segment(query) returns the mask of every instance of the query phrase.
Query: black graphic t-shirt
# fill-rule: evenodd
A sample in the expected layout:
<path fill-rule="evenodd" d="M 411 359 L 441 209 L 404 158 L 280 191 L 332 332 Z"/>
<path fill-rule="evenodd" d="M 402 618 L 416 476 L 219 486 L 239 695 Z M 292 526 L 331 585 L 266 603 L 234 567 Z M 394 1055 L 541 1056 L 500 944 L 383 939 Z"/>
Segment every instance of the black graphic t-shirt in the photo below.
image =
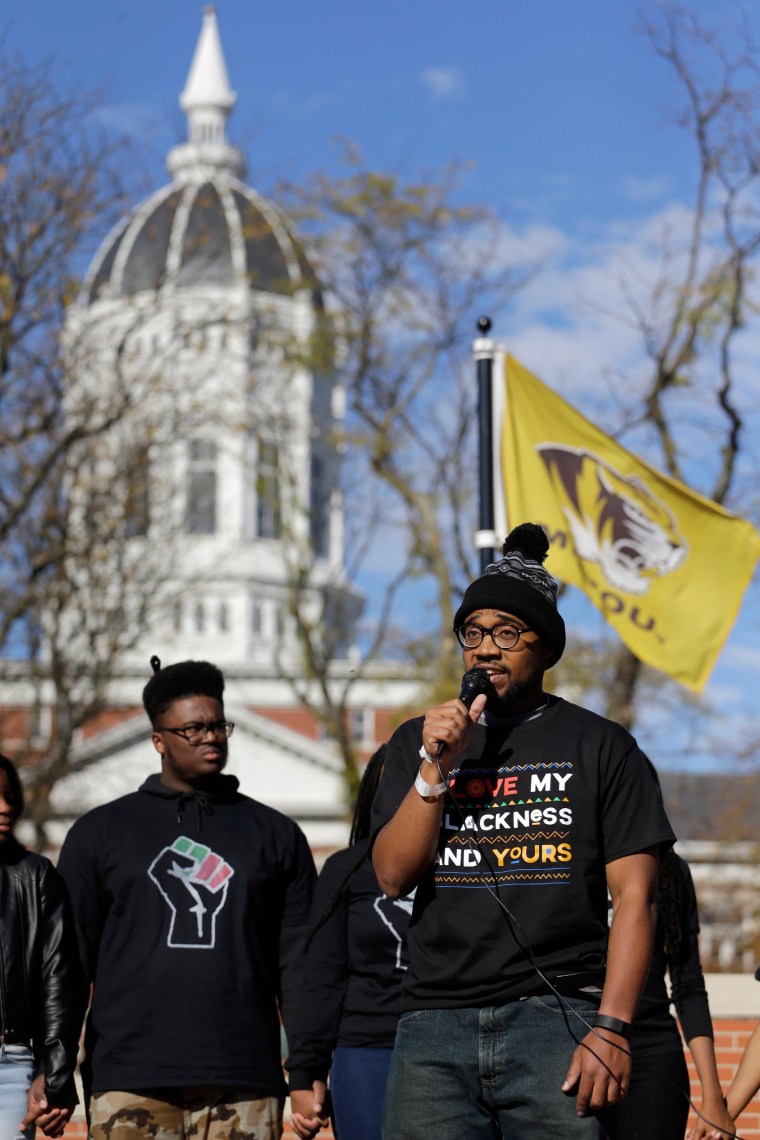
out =
<path fill-rule="evenodd" d="M 566 990 L 602 983 L 608 930 L 605 864 L 674 838 L 648 766 L 631 735 L 615 723 L 554 697 L 542 714 L 521 724 L 478 724 L 472 743 L 450 776 L 436 861 L 418 884 L 408 939 L 410 966 L 404 982 L 403 1009 L 494 1006 L 546 988 L 531 963 L 529 946 L 542 973 Z M 373 807 L 373 833 L 391 819 L 412 784 L 419 765 L 422 717 L 404 723 L 389 741 L 383 775 Z"/>
<path fill-rule="evenodd" d="M 58 864 L 70 892 L 84 956 L 95 984 L 86 1038 L 86 1050 L 93 1091 L 213 1084 L 251 1089 L 263 1095 L 281 1095 L 285 1090 L 281 1064 L 279 1007 L 286 1026 L 302 975 L 301 941 L 308 924 L 315 870 L 306 839 L 296 824 L 278 812 L 239 793 L 234 777 L 221 776 L 213 790 L 186 796 L 169 789 L 154 775 L 137 792 L 90 811 L 71 827 Z"/>
<path fill-rule="evenodd" d="M 401 1000 L 401 984 L 407 968 L 406 935 L 412 909 L 412 896 L 392 901 L 379 888 L 372 863 L 366 857 L 369 844 L 366 840 L 328 857 L 318 879 L 312 911 L 313 927 L 329 909 L 329 917 L 316 929 L 308 948 L 305 976 L 287 1063 L 291 1088 L 309 1088 L 314 1079 L 326 1079 L 335 1046 L 389 1048 L 393 1047 Z M 364 852 L 365 859 L 356 866 Z"/>

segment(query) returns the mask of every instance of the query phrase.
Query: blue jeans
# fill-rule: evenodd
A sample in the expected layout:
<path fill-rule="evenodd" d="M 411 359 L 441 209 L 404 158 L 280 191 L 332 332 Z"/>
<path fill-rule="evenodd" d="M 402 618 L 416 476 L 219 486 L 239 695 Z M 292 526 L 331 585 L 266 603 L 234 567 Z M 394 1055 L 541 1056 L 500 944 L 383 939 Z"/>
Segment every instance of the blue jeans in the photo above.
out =
<path fill-rule="evenodd" d="M 29 1087 L 35 1075 L 35 1064 L 32 1049 L 28 1045 L 0 1045 L 0 1137 L 4 1140 L 32 1140 L 35 1133 L 34 1124 L 21 1133 L 18 1126 L 27 1113 L 28 1102 L 27 1097 Z"/>
<path fill-rule="evenodd" d="M 577 1042 L 588 1030 L 573 1011 L 589 1020 L 599 1004 L 580 998 L 563 998 L 569 1028 L 556 997 L 540 996 L 513 1001 L 499 1007 L 413 1011 L 400 1017 L 389 1079 L 383 1119 L 384 1140 L 497 1140 L 600 1140 L 608 1135 L 597 1116 L 577 1117 L 575 1095 L 564 1095 L 561 1090 Z"/>
<path fill-rule="evenodd" d="M 333 1123 L 336 1140 L 381 1140 L 381 1125 L 383 1105 L 393 1049 L 388 1048 L 341 1047 L 335 1048 L 331 1068 L 331 1092 L 333 1108 Z"/>

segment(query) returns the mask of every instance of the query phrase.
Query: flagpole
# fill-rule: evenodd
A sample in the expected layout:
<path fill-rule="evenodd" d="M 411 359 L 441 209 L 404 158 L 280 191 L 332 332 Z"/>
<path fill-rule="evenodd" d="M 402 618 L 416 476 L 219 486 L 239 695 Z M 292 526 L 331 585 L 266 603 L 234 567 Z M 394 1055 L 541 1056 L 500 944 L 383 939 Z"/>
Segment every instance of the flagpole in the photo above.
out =
<path fill-rule="evenodd" d="M 478 394 L 479 448 L 479 528 L 475 534 L 475 545 L 480 551 L 481 572 L 494 560 L 494 548 L 499 544 L 494 529 L 493 451 L 492 375 L 495 350 L 495 341 L 488 336 L 493 324 L 488 316 L 481 316 L 476 323 L 480 336 L 473 341 L 473 355 L 476 362 Z"/>

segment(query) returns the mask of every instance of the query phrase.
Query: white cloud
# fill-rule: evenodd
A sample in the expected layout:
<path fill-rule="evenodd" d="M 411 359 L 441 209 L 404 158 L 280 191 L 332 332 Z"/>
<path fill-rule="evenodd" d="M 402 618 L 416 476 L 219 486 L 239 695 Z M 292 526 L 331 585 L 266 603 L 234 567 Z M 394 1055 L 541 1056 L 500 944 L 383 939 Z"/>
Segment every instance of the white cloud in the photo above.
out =
<path fill-rule="evenodd" d="M 524 266 L 548 264 L 561 258 L 566 251 L 570 242 L 567 234 L 557 227 L 542 223 L 537 223 L 518 228 L 503 224 L 498 239 L 494 241 L 490 231 L 486 234 L 480 233 L 473 235 L 473 245 L 485 239 L 489 244 L 489 264 L 496 269 L 511 266 Z"/>
<path fill-rule="evenodd" d="M 649 203 L 664 198 L 671 188 L 671 180 L 664 176 L 656 176 L 648 178 L 629 176 L 623 180 L 622 189 L 625 196 L 629 201 L 640 204 Z"/>
<path fill-rule="evenodd" d="M 146 136 L 154 136 L 164 128 L 164 124 L 160 123 L 154 108 L 147 104 L 129 103 L 103 105 L 91 113 L 90 118 L 93 122 L 108 130 L 112 130 L 122 135 L 143 140 Z"/>
<path fill-rule="evenodd" d="M 455 67 L 428 67 L 420 74 L 420 80 L 434 99 L 441 101 L 452 99 L 460 95 L 464 89 L 464 81 L 462 75 Z"/>
<path fill-rule="evenodd" d="M 755 673 L 760 672 L 760 649 L 753 646 L 734 644 L 727 647 L 725 654 L 725 665 L 740 668 L 745 672 L 749 671 Z"/>
<path fill-rule="evenodd" d="M 276 113 L 282 117 L 297 120 L 305 120 L 318 115 L 324 111 L 335 108 L 339 101 L 334 93 L 327 91 L 316 91 L 304 96 L 295 96 L 287 91 L 281 90 L 273 93 L 270 101 Z"/>
<path fill-rule="evenodd" d="M 538 264 L 539 269 L 530 283 L 513 298 L 504 322 L 494 330 L 526 364 L 570 397 L 595 388 L 599 395 L 599 376 L 614 373 L 648 374 L 642 331 L 636 327 L 635 304 L 656 325 L 668 308 L 669 290 L 658 288 L 668 279 L 676 281 L 687 257 L 691 215 L 682 205 L 669 204 L 638 219 L 620 218 L 613 222 L 589 223 L 577 234 L 545 226 L 505 226 L 497 252 L 499 264 Z"/>

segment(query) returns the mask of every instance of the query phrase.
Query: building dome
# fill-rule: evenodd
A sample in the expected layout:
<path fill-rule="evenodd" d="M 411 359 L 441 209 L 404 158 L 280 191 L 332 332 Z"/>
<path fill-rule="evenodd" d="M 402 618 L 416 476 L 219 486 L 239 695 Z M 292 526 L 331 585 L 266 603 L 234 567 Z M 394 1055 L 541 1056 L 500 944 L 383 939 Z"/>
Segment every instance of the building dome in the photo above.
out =
<path fill-rule="evenodd" d="M 242 284 L 255 291 L 288 295 L 314 281 L 314 275 L 290 231 L 279 209 L 231 174 L 230 170 L 220 167 L 215 171 L 199 170 L 197 179 L 185 177 L 152 194 L 112 231 L 98 251 L 84 284 L 82 300 L 87 304 L 106 299 L 130 297 L 147 290 L 157 291 L 166 286 L 185 288 L 232 287 Z"/>
<path fill-rule="evenodd" d="M 246 184 L 243 153 L 227 141 L 226 123 L 234 104 L 213 9 L 208 7 L 181 101 L 188 118 L 188 138 L 166 156 L 171 182 L 145 199 L 110 232 L 94 258 L 75 305 L 68 311 L 65 332 L 70 406 L 101 404 L 114 427 L 92 443 L 98 464 L 95 485 L 113 482 L 114 524 L 138 570 L 133 574 L 114 564 L 113 581 L 124 582 L 125 597 L 151 600 L 152 618 L 129 651 L 129 661 L 147 660 L 158 640 L 175 659 L 211 656 L 240 667 L 252 661 L 263 668 L 276 656 L 295 667 L 301 648 L 290 617 L 295 567 L 308 562 L 308 581 L 297 587 L 304 612 L 333 614 L 331 636 L 349 648 L 362 599 L 345 575 L 341 484 L 342 444 L 339 423 L 345 413 L 345 393 L 335 366 L 334 332 L 318 291 L 318 282 L 285 213 Z M 81 519 L 87 518 L 89 483 L 82 495 Z M 161 570 L 153 575 L 153 551 L 159 551 Z"/>
<path fill-rule="evenodd" d="M 79 301 L 86 306 L 104 300 L 132 297 L 146 291 L 196 288 L 209 289 L 242 286 L 258 292 L 290 296 L 301 287 L 311 289 L 316 307 L 321 309 L 321 298 L 314 291 L 316 278 L 292 232 L 292 227 L 280 209 L 241 181 L 246 169 L 243 153 L 227 141 L 226 123 L 237 99 L 230 86 L 213 7 L 204 10 L 203 26 L 180 103 L 188 118 L 188 141 L 171 149 L 166 161 L 174 181 L 149 197 L 117 225 L 102 244 L 86 276 Z"/>

